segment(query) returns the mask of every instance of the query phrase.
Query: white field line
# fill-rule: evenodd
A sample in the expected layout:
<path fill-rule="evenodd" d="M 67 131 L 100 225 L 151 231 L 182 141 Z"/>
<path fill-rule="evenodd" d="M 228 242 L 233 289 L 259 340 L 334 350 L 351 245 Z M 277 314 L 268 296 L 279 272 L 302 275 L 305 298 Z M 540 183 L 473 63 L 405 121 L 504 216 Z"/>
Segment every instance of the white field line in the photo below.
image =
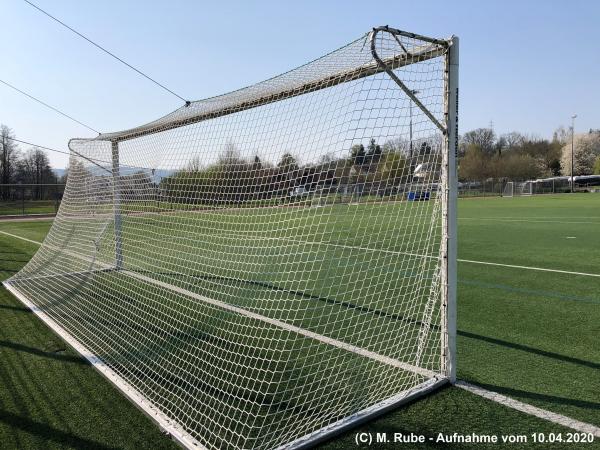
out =
<path fill-rule="evenodd" d="M 596 225 L 600 224 L 600 221 L 564 221 L 544 218 L 534 219 L 523 219 L 501 218 L 490 218 L 468 217 L 461 217 L 457 220 L 487 221 L 502 222 L 515 222 L 538 223 L 563 224 L 592 224 Z"/>
<path fill-rule="evenodd" d="M 427 378 L 432 378 L 440 375 L 437 373 L 399 361 L 395 359 L 322 335 L 287 323 L 282 321 L 265 316 L 231 305 L 227 303 L 200 295 L 170 284 L 153 279 L 137 273 L 126 270 L 120 272 L 131 277 L 172 291 L 201 301 L 226 310 L 234 312 L 247 317 L 271 324 L 282 329 L 302 335 L 330 345 L 388 365 L 421 375 Z"/>
<path fill-rule="evenodd" d="M 173 285 L 153 279 L 137 273 L 126 270 L 121 270 L 120 273 L 131 277 L 195 299 L 232 312 L 273 325 L 282 329 L 296 333 L 303 336 L 311 338 L 324 343 L 376 361 L 391 366 L 429 378 L 439 377 L 438 373 L 405 363 L 396 359 L 379 354 L 360 347 L 355 346 L 287 323 L 282 321 L 258 314 L 230 304 L 203 296 Z M 28 239 L 1 231 L 0 233 L 19 239 L 40 245 L 43 243 Z M 87 259 L 80 255 L 63 250 L 65 253 L 78 258 Z"/>
<path fill-rule="evenodd" d="M 155 422 L 184 448 L 196 448 L 199 450 L 208 450 L 203 446 L 197 442 L 195 438 L 187 433 L 184 428 L 180 426 L 149 401 L 145 396 L 134 387 L 126 382 L 119 374 L 115 372 L 101 360 L 68 333 L 56 322 L 42 310 L 32 303 L 19 291 L 10 285 L 5 285 L 6 289 L 10 292 L 26 306 L 41 320 L 81 355 L 87 359 L 96 370 L 97 370 L 119 389 L 123 394 L 151 419 Z"/>
<path fill-rule="evenodd" d="M 460 262 L 475 264 L 487 265 L 504 267 L 517 268 L 527 270 L 558 273 L 565 274 L 582 276 L 595 277 L 599 277 L 600 279 L 600 274 L 588 273 L 583 272 L 567 271 L 561 270 L 527 266 L 507 264 L 498 263 L 481 261 L 461 259 L 457 259 Z"/>
<path fill-rule="evenodd" d="M 583 433 L 590 433 L 597 437 L 600 437 L 600 427 L 573 419 L 566 416 L 536 407 L 511 398 L 496 392 L 488 390 L 461 380 L 454 384 L 458 387 L 474 394 L 508 407 L 525 413 Z"/>
<path fill-rule="evenodd" d="M 336 244 L 327 242 L 320 242 L 308 241 L 284 237 L 266 237 L 262 240 L 282 240 L 296 242 L 300 244 L 311 245 L 322 245 L 335 247 L 390 254 L 403 255 L 425 258 L 434 259 L 439 259 L 439 256 L 426 255 L 422 254 L 381 249 L 375 249 L 367 247 L 352 246 L 340 244 Z M 458 262 L 477 264 L 516 268 L 537 271 L 558 273 L 582 276 L 596 277 L 600 277 L 600 274 L 588 273 L 536 267 L 498 263 L 492 262 L 461 259 L 457 259 Z M 224 234 L 228 234 L 233 237 L 239 237 L 239 234 L 227 233 L 221 233 Z M 257 237 L 253 237 L 253 239 L 258 239 Z"/>
<path fill-rule="evenodd" d="M 600 274 L 588 273 L 536 267 L 498 263 L 492 262 L 472 260 L 462 259 L 458 259 L 459 262 L 474 264 L 487 265 L 522 269 L 527 270 L 566 274 L 571 275 L 594 277 L 600 278 Z M 434 256 L 380 249 L 373 249 L 366 247 L 359 247 L 323 242 L 317 242 L 275 237 L 268 237 L 264 240 L 284 240 L 293 241 L 309 245 L 324 245 L 336 247 L 353 249 L 376 252 L 396 254 L 436 259 L 440 258 Z M 41 245 L 43 243 L 2 231 L 0 233 L 35 244 Z"/>
<path fill-rule="evenodd" d="M 275 319 L 269 318 L 216 300 L 210 299 L 171 285 L 128 271 L 122 271 L 127 275 L 183 294 L 231 311 L 236 312 L 255 319 L 265 321 L 274 325 L 343 349 L 350 351 L 386 364 L 423 375 L 429 378 L 435 376 L 435 373 L 396 360 L 352 345 L 293 326 Z M 550 421 L 581 432 L 591 433 L 600 438 L 600 428 L 592 425 L 515 400 L 501 394 L 478 387 L 462 381 L 456 381 L 457 386 L 482 397 L 534 416 Z M 0 233 L 40 245 L 43 243 L 9 233 L 0 230 Z"/>
<path fill-rule="evenodd" d="M 20 236 L 3 231 L 0 231 L 0 233 L 11 237 L 25 241 L 31 243 L 35 244 L 40 245 L 43 243 L 38 241 L 33 240 Z"/>
<path fill-rule="evenodd" d="M 493 220 L 502 219 L 523 220 L 521 219 L 530 220 L 545 220 L 545 221 L 557 219 L 560 220 L 566 219 L 570 220 L 574 219 L 578 219 L 595 220 L 600 221 L 600 216 L 571 216 L 567 217 L 563 216 L 517 216 L 487 217 L 462 217 L 462 219 L 478 219 Z"/>

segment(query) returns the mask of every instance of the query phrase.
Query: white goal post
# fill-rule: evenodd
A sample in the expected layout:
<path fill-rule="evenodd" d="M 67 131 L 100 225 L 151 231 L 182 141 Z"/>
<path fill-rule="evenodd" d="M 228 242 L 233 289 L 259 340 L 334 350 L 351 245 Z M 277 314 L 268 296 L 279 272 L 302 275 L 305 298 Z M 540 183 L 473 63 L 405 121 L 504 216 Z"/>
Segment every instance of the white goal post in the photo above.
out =
<path fill-rule="evenodd" d="M 67 187 L 53 226 L 33 259 L 4 285 L 121 390 L 133 402 L 184 447 L 204 449 L 305 448 L 456 379 L 456 221 L 458 126 L 458 38 L 435 39 L 387 27 L 378 27 L 336 51 L 276 77 L 224 95 L 190 103 L 157 120 L 133 129 L 72 141 Z"/>
<path fill-rule="evenodd" d="M 530 181 L 527 181 L 523 182 L 517 183 L 517 191 L 518 195 L 523 196 L 528 196 L 533 195 L 533 183 Z"/>
<path fill-rule="evenodd" d="M 502 193 L 502 197 L 524 196 L 528 196 L 533 195 L 533 182 L 529 181 L 523 182 L 506 182 Z"/>

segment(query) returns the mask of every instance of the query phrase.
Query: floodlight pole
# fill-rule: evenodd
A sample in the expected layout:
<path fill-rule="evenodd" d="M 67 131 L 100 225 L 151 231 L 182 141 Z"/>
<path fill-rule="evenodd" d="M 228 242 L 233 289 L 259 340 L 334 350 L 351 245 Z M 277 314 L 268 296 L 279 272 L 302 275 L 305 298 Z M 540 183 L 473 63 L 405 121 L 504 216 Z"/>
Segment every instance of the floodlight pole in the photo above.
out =
<path fill-rule="evenodd" d="M 115 141 L 111 141 L 112 159 L 113 196 L 114 231 L 115 245 L 115 266 L 116 270 L 121 270 L 123 265 L 122 244 L 122 228 L 121 205 L 121 185 L 120 174 L 119 151 L 119 144 Z"/>
<path fill-rule="evenodd" d="M 572 151 L 571 156 L 571 193 L 574 193 L 574 128 L 575 118 L 578 116 L 575 114 L 571 116 L 572 121 L 572 125 L 571 130 L 572 131 L 571 136 Z"/>

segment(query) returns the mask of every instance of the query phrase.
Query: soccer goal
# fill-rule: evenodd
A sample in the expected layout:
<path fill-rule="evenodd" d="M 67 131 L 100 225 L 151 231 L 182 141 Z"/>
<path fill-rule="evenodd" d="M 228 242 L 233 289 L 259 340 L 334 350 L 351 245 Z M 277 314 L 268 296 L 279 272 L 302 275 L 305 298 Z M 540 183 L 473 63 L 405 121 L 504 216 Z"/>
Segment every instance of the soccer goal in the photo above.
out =
<path fill-rule="evenodd" d="M 53 226 L 34 258 L 4 285 L 185 448 L 265 449 L 305 447 L 455 380 L 456 290 L 456 177 L 458 86 L 458 38 L 436 39 L 381 26 L 336 51 L 276 77 L 224 95 L 190 103 L 157 120 L 136 128 L 72 141 L 67 188 Z M 417 183 L 437 187 L 427 202 L 406 201 L 414 182 L 411 167 L 424 166 Z M 340 192 L 361 192 L 358 205 L 337 201 Z"/>
<path fill-rule="evenodd" d="M 504 187 L 502 195 L 503 197 L 524 196 L 528 196 L 533 195 L 533 184 L 530 180 L 526 182 L 507 182 Z"/>
<path fill-rule="evenodd" d="M 524 196 L 531 196 L 533 193 L 533 184 L 530 180 L 525 182 L 517 183 L 517 195 Z"/>

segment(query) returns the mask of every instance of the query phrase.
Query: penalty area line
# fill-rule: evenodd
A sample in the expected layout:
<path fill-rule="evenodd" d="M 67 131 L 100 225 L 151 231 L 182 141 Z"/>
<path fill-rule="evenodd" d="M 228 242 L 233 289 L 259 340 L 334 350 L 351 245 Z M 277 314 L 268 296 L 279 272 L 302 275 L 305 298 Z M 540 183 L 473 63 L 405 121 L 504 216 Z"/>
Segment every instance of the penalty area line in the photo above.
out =
<path fill-rule="evenodd" d="M 554 269 L 527 266 L 507 264 L 491 262 L 481 261 L 462 259 L 457 259 L 459 262 L 475 264 L 487 265 L 504 267 L 517 268 L 527 270 L 558 273 L 574 275 L 593 277 L 599 277 L 600 279 L 600 274 L 589 273 L 581 272 L 569 271 Z"/>
<path fill-rule="evenodd" d="M 579 421 L 563 415 L 539 408 L 529 404 L 519 401 L 496 392 L 485 389 L 481 387 L 461 380 L 457 380 L 455 386 L 479 396 L 495 402 L 502 405 L 519 411 L 551 422 L 583 433 L 590 433 L 597 437 L 600 437 L 600 427 L 587 423 Z"/>
<path fill-rule="evenodd" d="M 592 277 L 596 277 L 600 278 L 600 274 L 589 273 L 581 272 L 567 271 L 555 269 L 516 265 L 474 260 L 461 259 L 457 259 L 458 262 L 486 265 L 505 267 L 516 268 L 528 270 L 559 273 L 566 274 Z M 328 243 L 318 243 L 338 247 L 353 248 L 366 251 L 380 251 L 385 253 L 400 254 L 404 254 L 412 256 L 418 256 L 428 258 L 436 258 L 428 255 L 420 255 L 388 250 L 374 249 L 350 246 Z M 42 242 L 37 241 L 3 231 L 0 231 L 0 233 L 15 238 L 39 245 L 42 245 Z M 317 243 L 302 241 L 297 241 L 299 242 L 309 244 L 317 244 Z M 270 238 L 273 239 L 282 239 L 280 238 Z"/>
<path fill-rule="evenodd" d="M 488 221 L 501 222 L 514 222 L 537 223 L 562 224 L 591 224 L 598 225 L 600 221 L 577 221 L 555 220 L 550 218 L 528 219 L 501 218 L 490 218 L 468 217 L 459 217 L 458 220 Z"/>

